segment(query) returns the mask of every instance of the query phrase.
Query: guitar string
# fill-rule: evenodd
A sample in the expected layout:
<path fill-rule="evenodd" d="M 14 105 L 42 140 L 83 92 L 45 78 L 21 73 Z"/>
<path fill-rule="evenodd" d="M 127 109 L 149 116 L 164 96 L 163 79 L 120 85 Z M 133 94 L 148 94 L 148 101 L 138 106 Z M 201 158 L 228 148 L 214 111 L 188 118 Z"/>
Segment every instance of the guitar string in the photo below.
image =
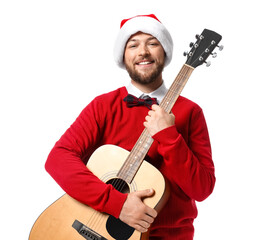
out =
<path fill-rule="evenodd" d="M 172 106 L 175 102 L 174 99 L 177 100 L 177 98 L 184 87 L 193 69 L 185 65 L 184 65 L 182 69 L 178 75 L 178 77 L 175 82 L 169 90 L 166 96 L 165 101 L 167 101 L 168 104 L 164 104 L 165 111 L 169 112 Z M 145 156 L 145 153 L 143 149 L 143 154 L 141 153 L 142 147 L 141 148 L 140 145 L 136 145 L 135 149 L 137 150 L 137 151 L 134 152 L 134 156 L 132 153 L 131 157 L 138 157 L 138 151 L 143 155 Z M 129 162 L 129 166 L 126 166 L 128 174 L 131 169 L 133 170 L 132 172 L 134 173 L 135 171 L 131 166 Z M 144 138 L 141 142 L 148 142 L 148 136 L 144 134 Z M 121 187 L 121 191 L 122 189 L 124 187 Z M 139 150 L 137 149 L 138 147 L 139 146 Z M 137 169 L 137 166 L 134 168 Z M 147 144 L 147 148 L 149 147 Z"/>
<path fill-rule="evenodd" d="M 97 212 L 96 220 L 94 220 L 94 221 L 93 225 L 94 224 L 92 229 L 97 232 L 99 231 L 100 227 L 101 227 L 104 220 L 103 215 L 101 212 Z"/>
<path fill-rule="evenodd" d="M 88 221 L 87 220 L 86 226 L 87 226 L 94 230 L 95 231 L 96 231 L 98 226 L 101 226 L 103 221 L 103 217 L 100 212 L 96 211 L 94 211 L 94 212 Z M 118 190 L 122 192 L 123 189 L 125 185 L 124 183 L 123 186 L 121 181 L 119 181 L 116 177 L 113 181 L 112 185 Z M 121 186 L 120 184 L 121 182 Z"/>
<path fill-rule="evenodd" d="M 118 174 L 118 176 L 125 180 L 127 180 L 127 175 L 126 173 L 133 176 L 133 174 L 137 168 L 136 168 L 135 162 L 140 162 L 143 157 L 141 156 L 145 155 L 145 152 L 142 152 L 142 147 L 140 147 L 140 145 L 141 143 L 146 141 L 145 139 L 147 138 L 145 134 L 145 132 L 143 132 L 141 136 L 130 153 L 127 160 L 121 169 Z M 132 177 L 128 176 L 130 178 Z M 132 180 L 128 181 L 131 182 L 131 181 Z M 132 174 L 131 172 L 132 169 Z"/>
<path fill-rule="evenodd" d="M 172 101 L 168 101 L 166 100 L 168 99 L 172 99 L 174 98 L 172 97 L 177 97 L 178 93 L 177 88 L 182 88 L 182 82 L 184 82 L 186 78 L 182 77 L 180 81 L 176 81 L 176 90 L 169 89 L 165 99 L 166 103 L 170 102 L 174 102 Z M 141 153 L 142 147 L 138 144 L 136 144 L 133 150 L 136 150 L 130 153 L 130 159 L 134 158 L 138 158 L 138 152 L 143 155 L 146 155 L 143 149 L 143 154 Z M 134 171 L 132 172 L 136 171 L 133 169 L 132 168 L 132 163 L 128 162 L 123 168 L 123 172 L 128 172 L 128 175 L 131 170 L 131 169 Z M 140 140 L 139 143 L 142 143 L 148 142 L 148 136 L 147 136 L 143 134 L 143 136 Z M 170 108 L 170 104 L 164 104 L 165 111 L 169 111 L 168 109 Z M 178 77 L 186 76 L 186 72 L 179 74 Z M 126 184 L 125 183 L 118 189 L 122 191 Z M 146 143 L 146 148 L 148 148 L 150 146 Z M 186 68 L 181 69 L 184 70 L 186 70 Z M 137 167 L 133 167 L 136 169 L 137 169 Z M 122 174 L 119 175 L 122 177 Z M 141 140 L 143 137 L 143 141 Z M 188 73 L 188 68 L 187 71 Z M 176 92 L 176 96 L 175 95 Z"/>
<path fill-rule="evenodd" d="M 172 106 L 175 103 L 174 98 L 177 98 L 179 95 L 185 84 L 187 79 L 188 79 L 189 71 L 190 68 L 184 65 L 180 72 L 177 76 L 176 80 L 175 80 L 165 96 L 164 99 L 161 104 L 165 111 L 169 112 L 171 110 Z M 173 99 L 172 101 L 170 100 Z"/>
<path fill-rule="evenodd" d="M 115 179 L 113 183 L 113 186 L 118 190 L 122 192 L 124 187 L 125 187 L 126 183 L 124 181 L 120 181 L 117 179 Z M 134 157 L 137 157 L 138 153 L 142 148 L 137 144 L 135 148 L 136 152 L 135 150 L 130 156 L 132 157 L 130 159 Z M 175 94 L 176 91 L 176 96 L 177 95 L 177 91 L 172 90 L 168 92 L 167 97 L 168 99 L 172 99 L 170 98 Z M 131 163 L 130 163 L 125 166 L 125 169 L 128 168 L 128 173 L 130 168 L 131 170 Z M 148 138 L 143 135 L 143 142 L 147 141 Z M 182 83 L 177 83 L 176 85 L 176 89 L 179 85 L 181 89 Z M 169 108 L 170 108 L 168 103 L 166 106 Z M 185 79 L 183 77 L 183 83 Z M 100 224 L 99 220 L 98 222 L 97 220 L 98 224 Z M 168 112 L 168 109 L 164 109 L 167 110 Z M 96 228 L 96 226 L 93 227 Z M 142 141 L 141 142 L 142 144 Z M 100 218 L 99 219 L 100 221 Z M 95 222 L 96 224 L 96 221 Z"/>
<path fill-rule="evenodd" d="M 94 230 L 94 231 L 98 231 L 99 227 L 103 225 L 102 224 L 104 220 L 102 213 L 98 212 L 99 211 L 94 210 L 94 212 L 91 217 L 86 224 L 86 226 L 87 226 Z M 122 192 L 122 184 L 121 186 L 117 186 L 120 184 L 118 180 L 119 179 L 114 179 L 115 183 L 111 184 L 118 190 L 120 189 Z"/>
<path fill-rule="evenodd" d="M 164 98 L 164 101 L 160 102 L 162 106 L 164 102 L 165 103 L 163 107 L 165 111 L 169 111 L 171 107 L 173 97 L 178 97 L 179 91 L 181 91 L 185 84 L 186 79 L 188 79 L 188 74 L 187 74 L 189 69 L 183 67 L 182 72 L 181 70 L 177 77 L 182 77 L 181 78 L 179 82 L 176 78 L 176 81 L 168 91 Z M 143 132 L 142 135 L 139 140 L 135 145 L 133 150 L 135 150 L 128 156 L 129 160 L 127 164 L 124 164 L 121 169 L 123 168 L 123 173 L 126 169 L 128 173 L 132 169 L 134 173 L 136 171 L 134 170 L 138 168 L 138 166 L 135 167 L 131 162 L 131 159 L 135 158 L 142 158 L 137 156 L 139 155 L 137 154 L 141 154 L 142 156 L 146 154 L 144 150 L 144 148 L 142 152 L 142 147 L 139 146 L 143 143 L 147 144 L 146 145 L 147 151 L 152 143 L 152 141 L 149 145 L 147 142 L 151 139 L 148 135 Z M 103 219 L 101 216 L 101 213 L 95 210 L 94 213 L 90 219 L 90 228 L 95 230 L 100 223 L 102 223 Z M 113 187 L 117 189 L 118 191 L 122 192 L 127 184 L 125 180 L 121 180 L 117 178 L 115 178 L 112 183 Z M 121 178 L 123 174 L 121 170 L 120 176 Z M 173 91 L 172 89 L 173 87 L 177 88 Z M 89 220 L 88 219 L 87 225 L 89 224 Z M 125 176 L 122 177 L 125 178 Z"/>
<path fill-rule="evenodd" d="M 86 224 L 86 226 L 87 226 L 94 230 L 95 231 L 96 231 L 98 226 L 101 226 L 104 219 L 103 218 L 102 214 L 99 212 L 95 210 L 94 212 Z M 122 190 L 124 186 L 120 185 L 121 181 L 118 180 L 120 179 L 115 178 L 113 181 L 112 185 L 118 190 L 120 190 L 122 193 Z"/>
<path fill-rule="evenodd" d="M 101 216 L 99 212 L 95 211 L 92 216 L 90 220 L 91 221 L 88 221 L 86 225 L 90 227 L 92 229 L 96 231 L 97 230 L 97 226 L 103 221 L 103 218 L 99 217 Z M 128 163 L 124 165 L 123 170 L 124 173 L 126 169 L 128 173 L 130 168 L 131 169 L 131 158 L 132 160 L 134 156 L 135 157 L 139 154 L 143 154 L 141 153 L 137 153 L 140 152 L 142 148 L 141 149 L 140 144 L 136 144 L 133 153 L 132 151 L 129 157 L 130 157 Z M 117 178 L 115 178 L 112 183 L 113 187 L 114 187 L 121 192 L 122 192 L 126 184 L 126 182 L 124 181 L 122 181 Z M 140 143 L 144 142 L 143 143 L 147 142 L 148 136 L 147 136 L 143 134 L 139 142 Z M 126 180 L 125 175 L 121 172 L 120 177 L 123 177 L 125 181 Z M 134 164 L 132 167 L 134 168 L 135 166 Z"/>
<path fill-rule="evenodd" d="M 103 218 L 100 217 L 101 215 L 102 214 L 97 211 L 94 211 L 94 212 L 90 218 L 87 222 L 86 225 L 92 229 L 96 229 L 99 224 L 100 226 L 100 222 L 103 221 Z M 112 183 L 113 187 L 117 189 L 118 191 L 122 192 L 125 186 L 126 186 L 126 182 L 125 181 L 121 181 L 117 178 L 115 178 Z M 136 153 L 138 150 L 138 144 L 136 144 L 135 151 Z M 125 164 L 123 167 L 125 169 L 129 167 L 130 166 Z M 143 132 L 143 138 L 144 140 L 146 138 Z M 124 178 L 125 178 L 123 174 L 120 175 Z M 132 155 L 129 155 L 133 157 L 133 152 Z M 145 142 L 143 140 L 141 141 Z"/>
<path fill-rule="evenodd" d="M 96 229 L 98 224 L 100 224 L 100 219 L 102 222 L 103 218 L 100 218 L 101 214 L 99 212 L 95 211 L 87 222 L 86 225 L 92 229 Z M 112 184 L 114 188 L 115 188 L 121 192 L 124 188 L 126 184 L 122 181 L 121 181 L 117 178 L 114 179 Z"/>
<path fill-rule="evenodd" d="M 95 231 L 97 231 L 96 227 L 95 226 L 96 223 L 101 214 L 101 213 L 95 210 L 94 211 L 91 218 L 90 217 L 90 222 L 88 221 L 86 225 L 88 227 Z"/>

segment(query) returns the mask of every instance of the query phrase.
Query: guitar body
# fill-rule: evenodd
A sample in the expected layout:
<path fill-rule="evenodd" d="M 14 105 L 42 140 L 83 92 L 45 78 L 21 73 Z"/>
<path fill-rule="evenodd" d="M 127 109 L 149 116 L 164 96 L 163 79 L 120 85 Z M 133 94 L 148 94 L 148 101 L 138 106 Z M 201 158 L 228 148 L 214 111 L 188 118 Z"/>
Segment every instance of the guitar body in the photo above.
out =
<path fill-rule="evenodd" d="M 81 203 L 65 194 L 45 210 L 36 221 L 30 233 L 29 240 L 73 240 L 96 239 L 129 239 L 133 240 L 144 239 L 148 239 L 147 234 L 142 234 L 115 218 L 107 214 L 98 212 L 90 207 Z M 155 190 L 154 196 L 143 200 L 149 206 L 159 211 L 167 200 L 169 193 L 165 180 L 162 175 L 157 169 L 144 160 L 131 184 L 125 182 L 124 192 L 132 192 L 152 188 Z M 119 147 L 111 145 L 104 145 L 96 150 L 88 161 L 87 167 L 98 177 L 103 181 L 111 184 L 116 181 L 123 181 L 116 177 L 119 170 L 128 156 L 129 152 Z"/>

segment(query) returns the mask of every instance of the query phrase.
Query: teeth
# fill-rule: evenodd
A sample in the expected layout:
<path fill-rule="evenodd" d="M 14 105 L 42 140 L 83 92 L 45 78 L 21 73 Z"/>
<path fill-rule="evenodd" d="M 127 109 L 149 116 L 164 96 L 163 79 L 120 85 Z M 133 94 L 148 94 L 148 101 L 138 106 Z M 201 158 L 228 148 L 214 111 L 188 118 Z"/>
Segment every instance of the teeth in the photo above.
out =
<path fill-rule="evenodd" d="M 141 65 L 144 65 L 151 64 L 151 62 L 141 62 L 137 64 Z"/>

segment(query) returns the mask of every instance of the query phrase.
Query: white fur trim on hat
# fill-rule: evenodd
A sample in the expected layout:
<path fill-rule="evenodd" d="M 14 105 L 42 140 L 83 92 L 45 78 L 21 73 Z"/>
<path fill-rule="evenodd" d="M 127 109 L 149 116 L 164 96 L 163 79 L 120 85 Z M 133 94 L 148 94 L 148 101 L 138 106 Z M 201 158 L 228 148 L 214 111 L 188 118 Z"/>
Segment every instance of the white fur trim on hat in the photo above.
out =
<path fill-rule="evenodd" d="M 142 32 L 153 36 L 158 39 L 162 46 L 166 54 L 165 65 L 166 66 L 169 64 L 172 58 L 173 48 L 173 42 L 172 38 L 170 34 L 163 24 L 158 20 L 155 15 L 141 15 L 128 19 L 122 21 L 120 30 L 115 43 L 114 50 L 114 58 L 118 66 L 122 68 L 126 68 L 123 61 L 124 51 L 125 47 L 128 40 L 132 35 L 138 32 Z M 123 21 L 125 22 L 122 26 Z"/>

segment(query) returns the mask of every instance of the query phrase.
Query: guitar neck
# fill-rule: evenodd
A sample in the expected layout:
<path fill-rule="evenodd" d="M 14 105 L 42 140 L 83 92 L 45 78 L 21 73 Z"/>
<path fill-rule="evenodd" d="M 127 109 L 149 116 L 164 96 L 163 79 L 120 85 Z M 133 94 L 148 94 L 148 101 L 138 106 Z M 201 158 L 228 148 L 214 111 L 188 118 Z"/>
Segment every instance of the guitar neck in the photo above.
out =
<path fill-rule="evenodd" d="M 166 94 L 160 104 L 160 107 L 164 109 L 165 111 L 169 113 L 174 105 L 183 89 L 187 82 L 194 69 L 194 68 L 186 64 L 184 64 L 174 81 Z"/>
<path fill-rule="evenodd" d="M 142 163 L 153 142 L 153 140 L 145 127 L 142 133 L 129 155 L 125 162 L 119 171 L 117 176 L 122 179 L 129 183 L 131 183 Z M 161 102 L 160 105 L 165 111 L 169 113 L 179 96 L 187 82 L 194 68 L 186 64 L 184 64 L 171 86 Z"/>

